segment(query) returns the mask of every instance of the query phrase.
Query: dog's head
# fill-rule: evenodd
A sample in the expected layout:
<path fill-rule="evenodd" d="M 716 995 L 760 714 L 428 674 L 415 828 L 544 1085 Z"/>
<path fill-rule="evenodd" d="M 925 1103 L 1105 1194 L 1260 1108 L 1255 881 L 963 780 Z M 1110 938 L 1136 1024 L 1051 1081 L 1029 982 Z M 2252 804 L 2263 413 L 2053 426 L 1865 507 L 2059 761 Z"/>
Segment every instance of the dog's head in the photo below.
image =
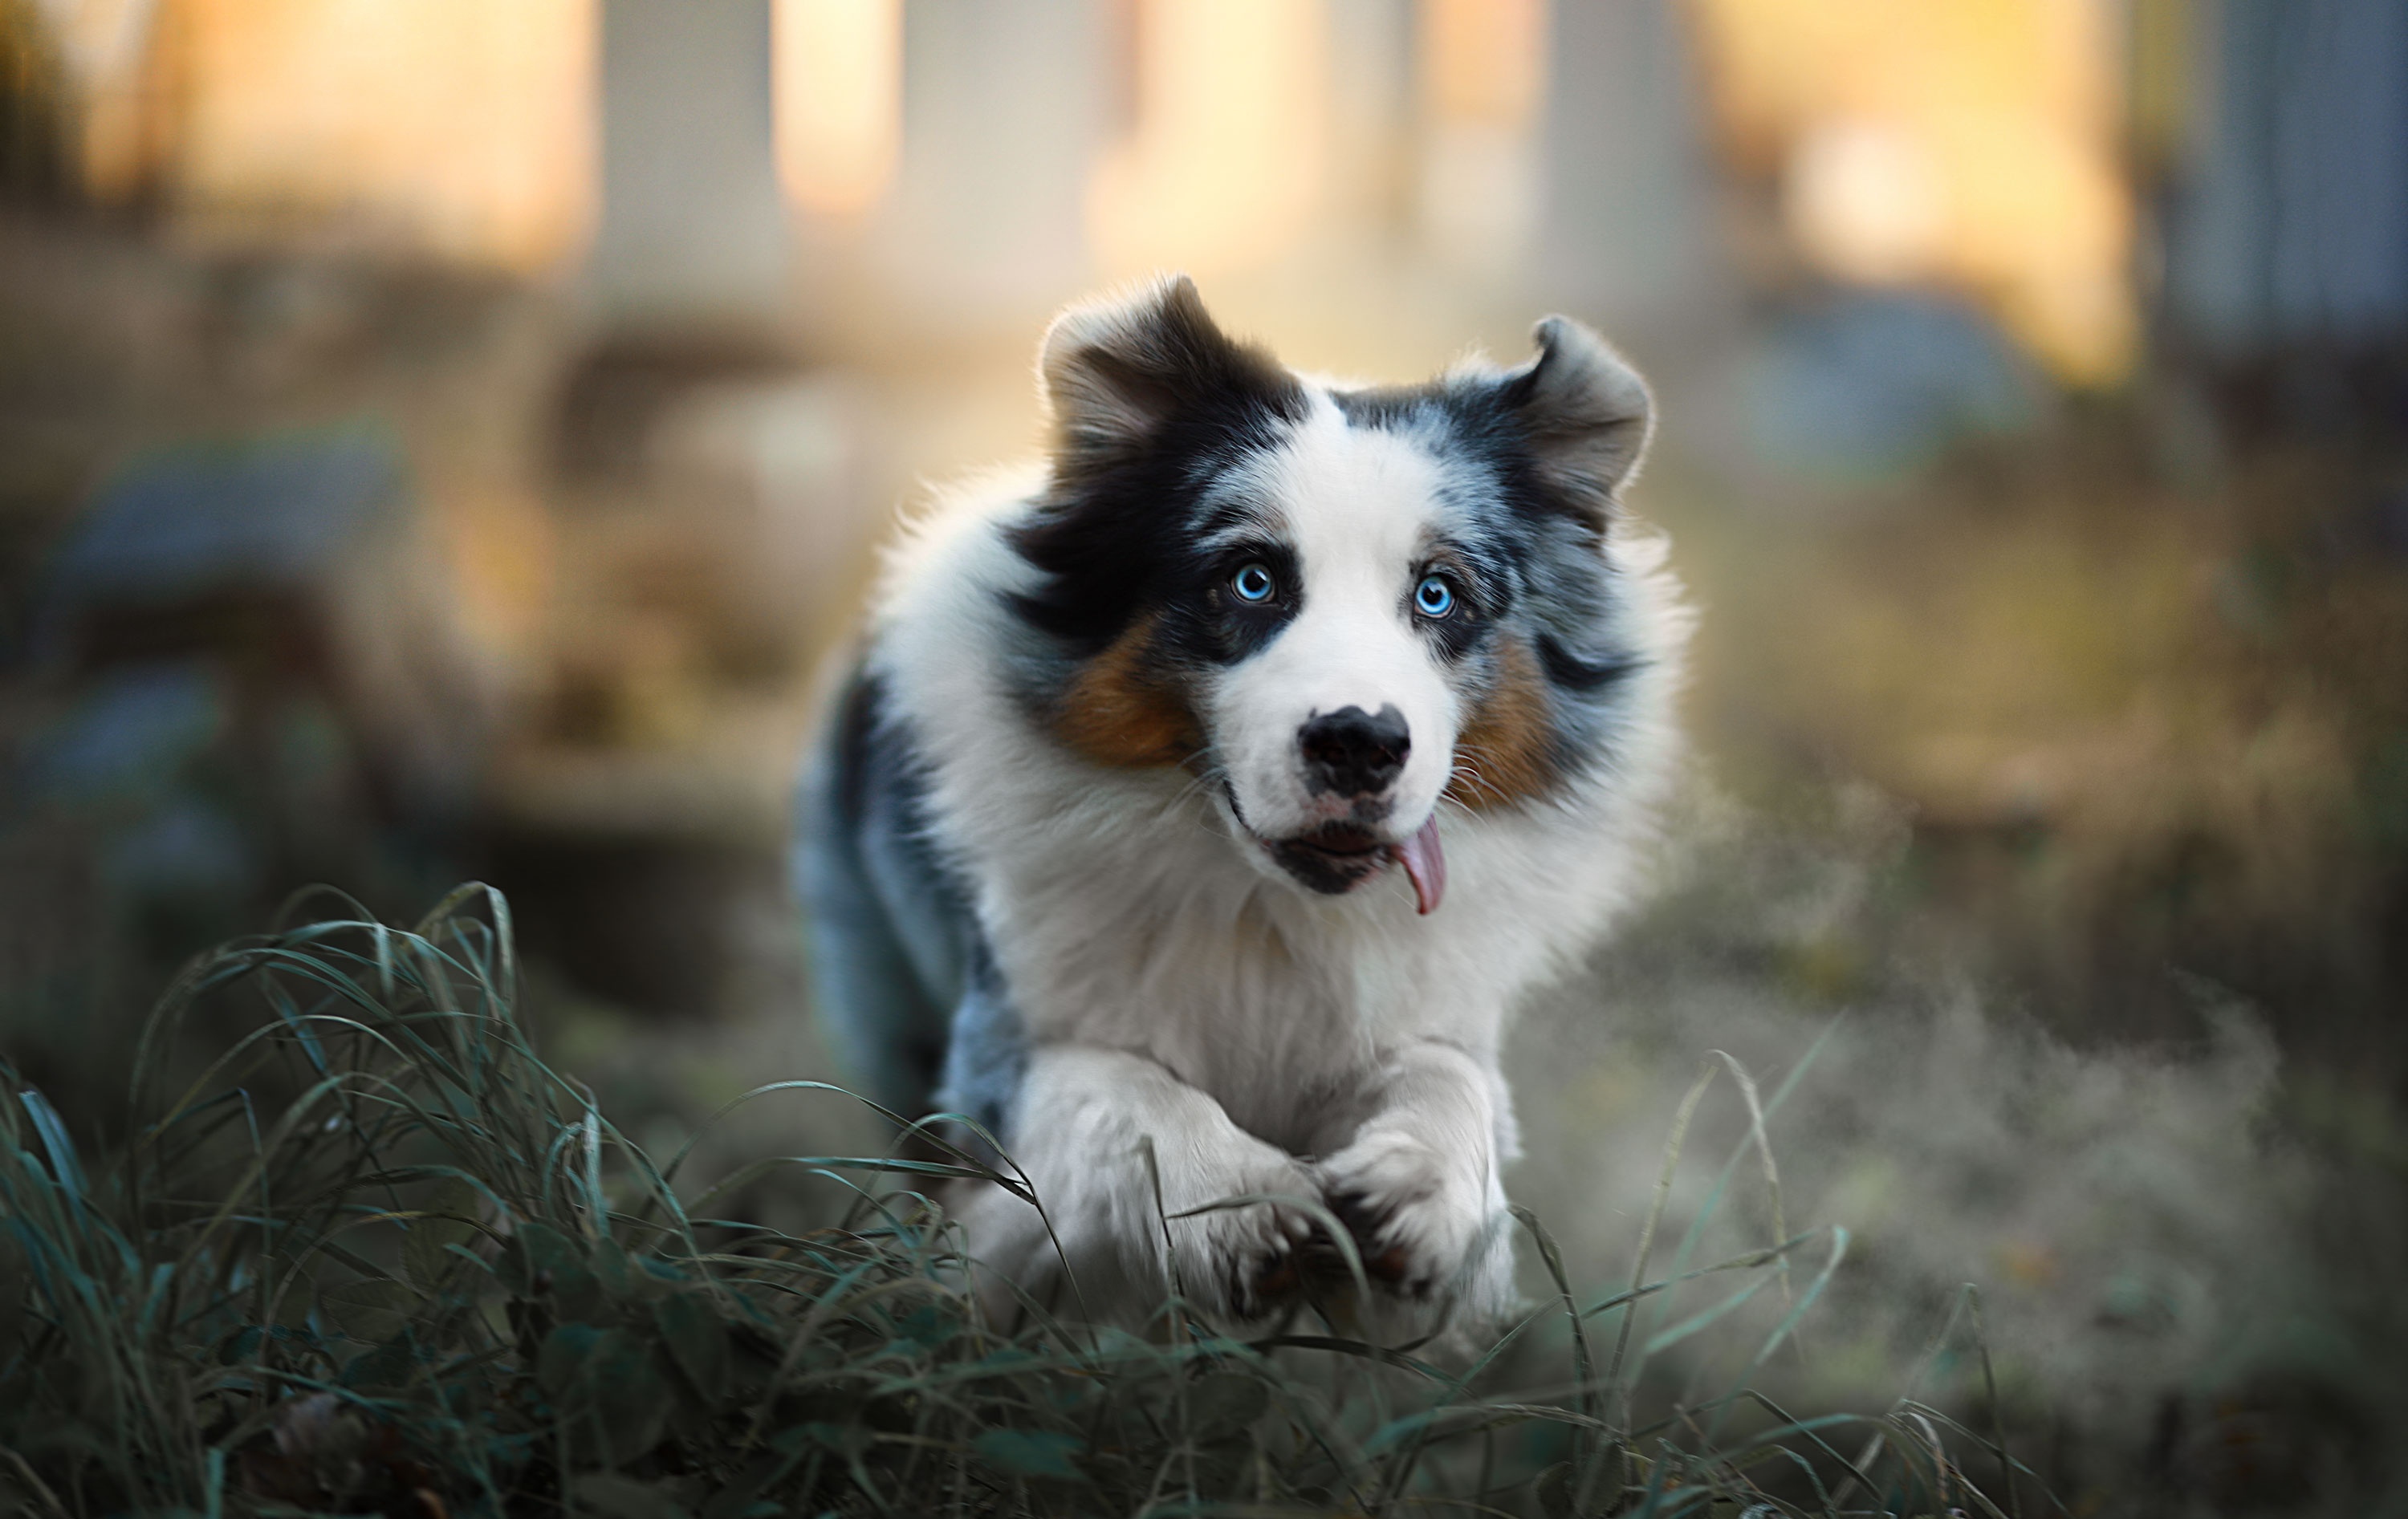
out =
<path fill-rule="evenodd" d="M 1013 608 L 1040 638 L 1025 695 L 1059 741 L 1092 761 L 1112 767 L 1182 767 L 1208 781 L 1248 853 L 1315 891 L 1342 894 L 1401 861 L 1429 911 L 1443 885 L 1437 815 L 1442 800 L 1476 810 L 1546 798 L 1607 760 L 1614 694 L 1633 657 L 1615 638 L 1611 518 L 1651 430 L 1650 395 L 1638 376 L 1592 332 L 1560 317 L 1537 325 L 1538 355 L 1516 369 L 1469 365 L 1413 389 L 1338 390 L 1297 375 L 1215 327 L 1188 279 L 1178 277 L 1125 299 L 1070 309 L 1047 333 L 1039 365 L 1055 435 L 1049 483 L 1013 547 L 1041 574 Z"/>

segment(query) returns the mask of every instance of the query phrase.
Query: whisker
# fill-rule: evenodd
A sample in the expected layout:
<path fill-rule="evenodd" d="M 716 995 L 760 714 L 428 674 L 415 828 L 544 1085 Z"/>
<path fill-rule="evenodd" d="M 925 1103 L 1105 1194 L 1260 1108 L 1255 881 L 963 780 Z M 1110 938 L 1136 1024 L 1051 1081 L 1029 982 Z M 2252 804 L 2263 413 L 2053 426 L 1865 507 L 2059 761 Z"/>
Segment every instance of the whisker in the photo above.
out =
<path fill-rule="evenodd" d="M 1450 781 L 1461 779 L 1469 782 L 1471 786 L 1500 803 L 1510 802 L 1513 799 L 1507 792 L 1487 780 L 1475 766 L 1459 760 L 1450 770 Z"/>
<path fill-rule="evenodd" d="M 1227 775 L 1226 767 L 1209 759 L 1211 750 L 1200 747 L 1181 763 L 1188 771 L 1188 780 L 1164 803 L 1163 815 L 1168 816 L 1189 803 L 1190 799 L 1200 795 L 1209 795 L 1213 788 L 1226 786 Z M 1205 762 L 1198 767 L 1197 761 Z"/>
<path fill-rule="evenodd" d="M 1191 795 L 1226 781 L 1226 769 L 1216 763 L 1207 763 L 1200 768 L 1196 768 L 1196 762 L 1206 758 L 1211 752 L 1208 749 L 1199 749 L 1189 755 L 1181 764 L 1188 772 L 1188 780 L 1171 798 L 1171 805 L 1175 806 L 1182 803 Z"/>

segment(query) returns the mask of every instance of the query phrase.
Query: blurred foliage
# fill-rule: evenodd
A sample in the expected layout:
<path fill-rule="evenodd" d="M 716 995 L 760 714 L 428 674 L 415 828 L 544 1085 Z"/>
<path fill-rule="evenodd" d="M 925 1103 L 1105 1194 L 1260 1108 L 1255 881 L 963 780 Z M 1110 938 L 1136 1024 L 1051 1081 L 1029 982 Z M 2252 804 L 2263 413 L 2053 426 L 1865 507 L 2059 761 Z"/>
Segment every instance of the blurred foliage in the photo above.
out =
<path fill-rule="evenodd" d="M 1822 788 L 1868 781 L 1906 808 L 1911 847 L 1885 916 L 1886 943 L 1859 951 L 1953 964 L 1977 984 L 2010 991 L 2063 1034 L 2115 1039 L 2183 1038 L 2192 1014 L 2170 967 L 2222 982 L 2262 1010 L 2291 1054 L 2387 1082 L 2408 1055 L 2391 1011 L 2408 980 L 2408 852 L 2391 820 L 2401 808 L 2397 754 L 2408 732 L 2408 524 L 2397 440 L 2387 436 L 2258 438 L 2222 426 L 2213 458 L 2182 458 L 2166 417 L 2182 390 L 2169 379 L 2162 393 L 2096 404 L 2022 436 L 1962 445 L 1931 471 L 1803 519 L 1684 509 L 1677 518 L 1684 563 L 1712 603 L 1701 632 L 1699 729 L 1724 777 L 1775 815 L 1811 815 Z"/>

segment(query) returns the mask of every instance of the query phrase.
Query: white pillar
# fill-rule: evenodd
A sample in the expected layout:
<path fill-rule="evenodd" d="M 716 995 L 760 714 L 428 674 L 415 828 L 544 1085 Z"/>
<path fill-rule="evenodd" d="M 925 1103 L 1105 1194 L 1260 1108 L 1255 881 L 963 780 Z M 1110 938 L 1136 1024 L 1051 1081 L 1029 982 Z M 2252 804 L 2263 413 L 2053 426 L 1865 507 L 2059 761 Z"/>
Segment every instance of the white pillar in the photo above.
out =
<path fill-rule="evenodd" d="M 776 336 L 790 308 L 790 230 L 775 162 L 769 0 L 604 0 L 602 36 L 602 213 L 586 277 L 594 310 L 607 330 L 720 334 L 756 340 Z"/>
<path fill-rule="evenodd" d="M 1688 37 L 1670 0 L 1557 0 L 1551 7 L 1539 284 L 1545 295 L 1619 330 L 1641 326 L 1705 296 L 1715 287 L 1718 265 L 1708 222 L 1711 179 L 1701 119 L 1703 106 Z"/>
<path fill-rule="evenodd" d="M 1089 273 L 1085 207 L 1089 175 L 1106 123 L 1111 35 L 1104 0 L 906 0 L 903 141 L 898 180 L 881 232 L 882 280 L 902 300 L 900 315 L 939 323 L 1023 324 L 1079 290 Z"/>

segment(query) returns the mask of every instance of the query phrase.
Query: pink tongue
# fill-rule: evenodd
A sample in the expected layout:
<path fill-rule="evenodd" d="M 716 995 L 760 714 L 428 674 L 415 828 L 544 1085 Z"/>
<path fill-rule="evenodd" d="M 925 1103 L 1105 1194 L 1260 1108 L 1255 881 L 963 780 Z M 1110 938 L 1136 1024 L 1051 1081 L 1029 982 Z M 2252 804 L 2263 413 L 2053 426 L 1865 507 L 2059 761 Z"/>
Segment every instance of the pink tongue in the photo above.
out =
<path fill-rule="evenodd" d="M 1403 866 L 1415 890 L 1418 914 L 1426 915 L 1438 910 L 1446 887 L 1446 866 L 1435 814 L 1408 841 L 1389 847 L 1391 854 Z"/>

